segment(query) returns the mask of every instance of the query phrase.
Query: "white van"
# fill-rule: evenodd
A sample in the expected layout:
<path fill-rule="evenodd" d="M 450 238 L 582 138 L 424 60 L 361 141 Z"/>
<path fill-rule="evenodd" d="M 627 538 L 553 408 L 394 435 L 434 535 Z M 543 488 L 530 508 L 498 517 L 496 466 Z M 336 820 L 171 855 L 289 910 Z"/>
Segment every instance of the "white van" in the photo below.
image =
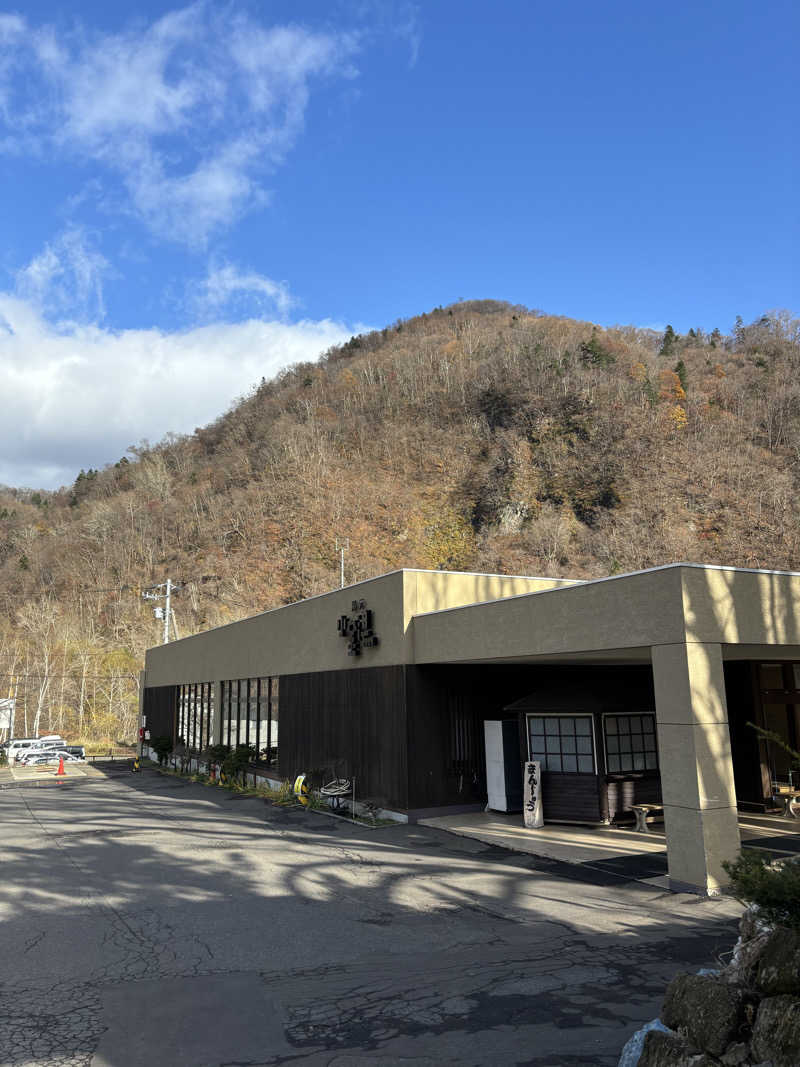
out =
<path fill-rule="evenodd" d="M 17 755 L 21 752 L 27 751 L 39 738 L 14 738 L 7 743 L 6 752 L 9 764 L 14 762 Z"/>
<path fill-rule="evenodd" d="M 45 751 L 54 747 L 59 747 L 64 744 L 63 739 L 58 735 L 47 735 L 46 737 L 36 738 L 21 738 L 12 740 L 7 751 L 7 755 L 9 764 L 19 761 L 22 755 L 35 750 Z"/>

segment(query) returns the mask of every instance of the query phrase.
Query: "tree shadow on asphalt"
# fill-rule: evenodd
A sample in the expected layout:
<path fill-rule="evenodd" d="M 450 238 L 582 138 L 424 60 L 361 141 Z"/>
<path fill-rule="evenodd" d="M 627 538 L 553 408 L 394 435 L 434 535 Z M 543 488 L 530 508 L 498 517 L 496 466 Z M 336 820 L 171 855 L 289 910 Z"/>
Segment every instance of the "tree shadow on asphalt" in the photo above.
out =
<path fill-rule="evenodd" d="M 103 781 L 0 792 L 0 814 L 13 847 L 3 853 L 0 910 L 4 921 L 3 985 L 15 990 L 16 1014 L 0 1015 L 0 1049 L 10 1029 L 21 1064 L 35 1052 L 24 1034 L 58 1031 L 74 1054 L 87 1055 L 96 1041 L 102 988 L 112 983 L 251 971 L 255 980 L 282 981 L 308 973 L 330 986 L 374 987 L 388 961 L 425 953 L 429 985 L 444 989 L 478 948 L 483 961 L 468 995 L 484 1005 L 472 1021 L 461 1012 L 438 1024 L 463 1028 L 495 1026 L 502 1003 L 492 983 L 505 981 L 516 968 L 520 976 L 554 972 L 571 961 L 583 968 L 600 959 L 612 977 L 586 979 L 585 995 L 606 1004 L 605 1026 L 619 1018 L 619 1046 L 625 1042 L 626 1009 L 633 1003 L 642 1019 L 652 1018 L 671 972 L 714 964 L 718 952 L 732 948 L 736 927 L 730 911 L 707 901 L 681 899 L 619 880 L 611 885 L 587 884 L 587 873 L 461 838 L 431 828 L 400 825 L 370 830 L 308 811 L 278 807 L 263 801 L 148 771 L 140 776 L 111 775 Z M 324 1039 L 332 1048 L 380 1048 L 387 1027 L 386 1010 L 377 1006 L 365 1031 L 363 996 L 350 1006 L 342 987 L 321 1031 L 302 1027 L 303 1009 L 286 1032 L 298 1051 Z M 536 994 L 503 993 L 518 1026 L 540 1025 L 543 994 L 552 1018 L 564 1007 L 556 984 Z M 64 1037 L 64 1011 L 81 1018 L 82 1033 Z M 409 991 L 425 981 L 417 974 L 408 974 Z"/>

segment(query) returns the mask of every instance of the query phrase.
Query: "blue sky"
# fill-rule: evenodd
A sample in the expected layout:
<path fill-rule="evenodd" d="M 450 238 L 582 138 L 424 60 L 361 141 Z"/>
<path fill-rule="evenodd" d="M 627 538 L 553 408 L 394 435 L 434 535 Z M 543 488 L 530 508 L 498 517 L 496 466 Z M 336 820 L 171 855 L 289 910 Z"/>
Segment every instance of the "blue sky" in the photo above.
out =
<path fill-rule="evenodd" d="M 800 17 L 791 2 L 662 3 L 410 2 L 403 0 L 196 4 L 74 2 L 68 6 L 28 0 L 22 8 L 0 7 L 0 383 L 8 411 L 0 438 L 0 482 L 53 487 L 73 481 L 78 469 L 116 460 L 131 443 L 206 423 L 261 378 L 367 326 L 379 326 L 461 298 L 493 297 L 596 322 L 729 328 L 738 313 L 748 321 L 770 308 L 798 309 L 798 81 L 795 66 Z"/>

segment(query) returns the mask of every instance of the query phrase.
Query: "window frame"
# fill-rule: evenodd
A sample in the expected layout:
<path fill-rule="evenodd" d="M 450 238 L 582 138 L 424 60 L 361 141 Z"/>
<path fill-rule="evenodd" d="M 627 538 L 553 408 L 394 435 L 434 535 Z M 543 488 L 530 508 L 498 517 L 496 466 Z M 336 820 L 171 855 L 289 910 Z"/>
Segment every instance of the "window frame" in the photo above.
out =
<path fill-rule="evenodd" d="M 655 711 L 643 711 L 605 712 L 601 714 L 602 726 L 603 748 L 606 775 L 628 775 L 643 774 L 660 775 L 660 754 L 658 744 L 657 720 Z M 609 758 L 606 723 L 609 718 L 620 718 L 645 717 L 650 718 L 653 722 L 653 733 L 655 741 L 655 752 L 656 764 L 655 768 L 647 768 L 612 771 L 609 767 Z M 619 757 L 622 753 L 615 753 Z M 646 756 L 646 750 L 642 752 Z"/>
<path fill-rule="evenodd" d="M 592 746 L 591 754 L 593 767 L 592 771 L 563 771 L 548 770 L 546 766 L 542 767 L 542 774 L 555 774 L 578 775 L 585 777 L 597 777 L 599 773 L 598 768 L 596 731 L 595 726 L 595 715 L 591 712 L 556 712 L 526 712 L 526 729 L 528 756 L 529 761 L 535 759 L 532 753 L 530 719 L 537 718 L 575 719 L 580 718 L 588 719 L 590 723 L 590 735 Z M 559 727 L 559 739 L 563 737 Z M 561 749 L 559 754 L 563 757 L 564 753 Z"/>
<path fill-rule="evenodd" d="M 222 743 L 232 748 L 242 744 L 255 748 L 254 763 L 272 767 L 276 761 L 269 758 L 269 754 L 272 750 L 274 733 L 273 716 L 279 705 L 279 695 L 278 676 L 265 675 L 236 679 L 225 679 L 221 681 L 221 729 Z M 262 749 L 267 751 L 267 757 L 261 758 Z M 236 714 L 232 714 L 234 703 Z"/>

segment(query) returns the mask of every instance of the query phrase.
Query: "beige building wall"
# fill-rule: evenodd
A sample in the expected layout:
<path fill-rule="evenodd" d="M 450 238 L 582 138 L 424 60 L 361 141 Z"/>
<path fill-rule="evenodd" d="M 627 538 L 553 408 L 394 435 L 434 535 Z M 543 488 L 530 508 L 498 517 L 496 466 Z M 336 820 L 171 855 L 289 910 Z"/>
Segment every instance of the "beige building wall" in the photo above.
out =
<path fill-rule="evenodd" d="M 800 646 L 800 575 L 782 572 L 749 571 L 733 568 L 684 566 L 680 568 L 683 590 L 683 606 L 687 640 L 735 645 Z"/>
<path fill-rule="evenodd" d="M 148 650 L 146 658 L 147 686 L 332 670 L 383 666 L 413 662 L 414 641 L 408 632 L 413 615 L 420 612 L 502 598 L 573 583 L 565 580 L 416 570 L 402 570 L 372 579 Z M 373 612 L 375 630 L 380 640 L 377 648 L 365 649 L 360 657 L 347 656 L 346 641 L 337 635 L 337 620 L 341 614 L 351 614 L 353 600 L 362 599 Z"/>
<path fill-rule="evenodd" d="M 676 888 L 689 888 L 714 893 L 727 881 L 722 862 L 735 859 L 740 843 L 721 649 L 721 645 L 686 642 L 652 647 L 651 651 L 654 682 L 661 776 L 670 883 Z"/>
<path fill-rule="evenodd" d="M 147 651 L 147 686 L 409 663 L 537 662 L 610 658 L 638 660 L 649 656 L 653 665 L 670 878 L 675 885 L 713 892 L 726 881 L 721 862 L 736 856 L 739 841 L 722 664 L 746 650 L 781 659 L 800 655 L 800 575 L 679 564 L 592 582 L 422 571 L 399 571 Z M 380 645 L 357 658 L 347 657 L 345 641 L 336 632 L 337 617 L 351 612 L 351 601 L 363 598 L 372 611 Z M 219 714 L 219 685 L 215 686 L 216 721 Z"/>
<path fill-rule="evenodd" d="M 425 663 L 517 659 L 630 649 L 682 640 L 684 635 L 681 570 L 672 568 L 644 572 L 612 579 L 584 583 L 497 602 L 456 608 L 413 618 L 414 662 Z"/>

